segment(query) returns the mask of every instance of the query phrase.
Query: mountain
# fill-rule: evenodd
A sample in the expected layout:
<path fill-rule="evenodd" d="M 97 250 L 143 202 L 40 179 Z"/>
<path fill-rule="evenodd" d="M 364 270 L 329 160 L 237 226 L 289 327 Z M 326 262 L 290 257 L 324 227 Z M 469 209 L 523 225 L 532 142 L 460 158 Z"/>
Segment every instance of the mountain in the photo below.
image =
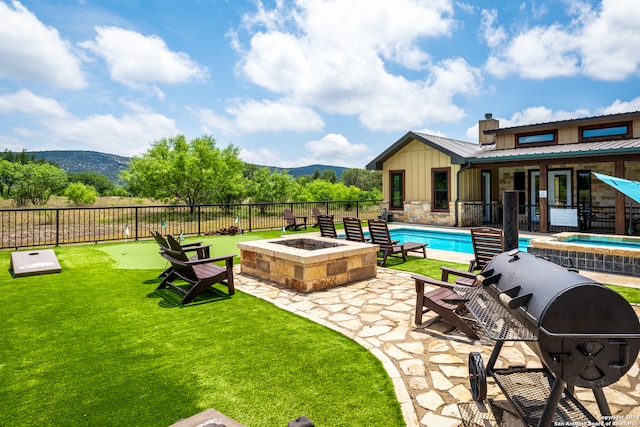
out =
<path fill-rule="evenodd" d="M 313 164 L 315 165 L 310 165 L 301 167 L 287 168 L 269 167 L 273 171 L 278 171 L 287 170 L 291 176 L 297 177 L 303 175 L 307 175 L 312 176 L 317 168 L 321 174 L 327 169 L 334 170 L 338 179 L 341 179 L 344 171 L 350 169 L 344 167 Z"/>
<path fill-rule="evenodd" d="M 28 152 L 34 154 L 36 158 L 54 162 L 68 173 L 93 172 L 97 172 L 105 175 L 113 182 L 119 182 L 119 175 L 121 171 L 128 168 L 128 163 L 132 158 L 92 151 L 59 150 L 61 151 L 38 151 Z M 287 170 L 292 176 L 297 177 L 303 175 L 313 175 L 316 169 L 322 174 L 326 169 L 330 169 L 334 170 L 338 179 L 341 179 L 343 172 L 349 168 L 315 164 L 307 166 L 290 168 L 282 168 L 267 166 L 273 171 L 278 171 Z"/>
<path fill-rule="evenodd" d="M 95 172 L 105 175 L 113 182 L 119 182 L 119 175 L 121 171 L 127 169 L 130 158 L 111 154 L 89 151 L 59 150 L 61 151 L 39 151 L 29 152 L 34 154 L 37 159 L 42 158 L 48 161 L 54 162 L 68 173 Z"/>

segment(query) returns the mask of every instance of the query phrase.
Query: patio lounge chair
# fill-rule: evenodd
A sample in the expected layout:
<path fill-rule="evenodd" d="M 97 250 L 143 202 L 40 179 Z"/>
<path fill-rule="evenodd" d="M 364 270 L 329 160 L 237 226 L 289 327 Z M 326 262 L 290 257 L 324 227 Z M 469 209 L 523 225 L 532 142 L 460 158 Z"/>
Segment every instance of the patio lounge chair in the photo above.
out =
<path fill-rule="evenodd" d="M 312 207 L 312 219 L 313 217 L 314 224 L 313 226 L 315 227 L 320 225 L 319 222 L 318 217 L 321 215 L 325 215 L 329 216 L 333 219 L 334 215 L 322 214 L 319 208 L 318 207 L 314 207 L 313 209 Z"/>
<path fill-rule="evenodd" d="M 184 295 L 181 304 L 187 304 L 200 294 L 208 289 L 215 283 L 220 283 L 227 286 L 229 296 L 234 295 L 233 262 L 234 254 L 211 258 L 195 259 L 189 259 L 184 250 L 177 250 L 170 247 L 164 249 L 161 254 L 171 263 L 172 269 L 159 285 L 156 289 L 162 289 L 168 287 Z M 191 285 L 187 288 L 175 283 L 181 279 Z M 213 263 L 219 261 L 224 261 L 226 266 L 220 266 Z"/>
<path fill-rule="evenodd" d="M 365 238 L 361 223 L 359 218 L 353 217 L 344 217 L 343 220 L 344 228 L 346 236 L 346 240 L 361 242 L 365 242 L 370 239 Z"/>
<path fill-rule="evenodd" d="M 388 256 L 401 256 L 404 262 L 408 253 L 410 252 L 422 255 L 426 259 L 426 243 L 406 242 L 402 244 L 399 244 L 391 239 L 386 221 L 379 219 L 368 219 L 369 232 L 371 239 L 371 243 L 379 245 L 379 253 L 381 253 L 381 258 L 380 266 L 385 267 Z"/>
<path fill-rule="evenodd" d="M 187 253 L 196 251 L 196 256 L 198 259 L 202 259 L 209 258 L 210 254 L 210 245 L 204 245 L 200 242 L 184 244 L 172 235 L 167 235 L 167 241 L 170 248 L 174 250 L 183 251 Z"/>
<path fill-rule="evenodd" d="M 470 229 L 472 240 L 472 244 L 474 252 L 474 258 L 470 262 L 468 271 L 472 272 L 477 270 L 481 270 L 497 255 L 504 252 L 504 244 L 503 231 L 499 229 L 487 227 L 474 227 Z"/>
<path fill-rule="evenodd" d="M 286 222 L 285 229 L 290 229 L 292 228 L 296 230 L 299 228 L 304 226 L 305 231 L 307 228 L 307 216 L 294 216 L 293 212 L 290 209 L 286 208 L 283 213 L 283 217 Z"/>
<path fill-rule="evenodd" d="M 173 238 L 171 239 L 176 242 L 173 244 L 183 249 L 187 252 L 197 250 L 197 254 L 190 257 L 190 259 L 207 258 L 209 257 L 209 245 L 205 246 L 202 246 L 201 242 L 196 242 L 182 245 Z M 158 245 L 162 254 L 165 248 L 169 248 L 171 247 L 168 241 L 163 237 L 161 233 L 157 231 L 150 231 L 150 233 Z M 169 266 L 158 277 L 166 277 L 173 267 Z"/>
<path fill-rule="evenodd" d="M 447 269 L 443 267 L 441 280 L 434 279 L 416 274 L 411 276 L 415 280 L 416 294 L 415 321 L 416 326 L 421 327 L 425 327 L 438 320 L 442 320 L 449 324 L 455 329 L 459 330 L 472 339 L 479 339 L 478 335 L 471 325 L 473 320 L 464 318 L 468 313 L 464 301 L 451 289 L 455 286 L 459 286 L 458 282 L 455 284 L 448 282 L 448 275 L 452 273 L 458 275 L 472 285 L 470 286 L 475 286 L 480 283 L 476 278 L 476 274 L 457 270 Z M 432 311 L 438 315 L 429 324 L 423 324 L 422 320 L 423 314 Z M 436 288 L 425 293 L 425 285 L 430 286 L 435 286 Z"/>
<path fill-rule="evenodd" d="M 317 215 L 317 219 L 320 230 L 321 236 L 324 237 L 334 238 L 338 238 L 334 222 L 332 215 Z"/>

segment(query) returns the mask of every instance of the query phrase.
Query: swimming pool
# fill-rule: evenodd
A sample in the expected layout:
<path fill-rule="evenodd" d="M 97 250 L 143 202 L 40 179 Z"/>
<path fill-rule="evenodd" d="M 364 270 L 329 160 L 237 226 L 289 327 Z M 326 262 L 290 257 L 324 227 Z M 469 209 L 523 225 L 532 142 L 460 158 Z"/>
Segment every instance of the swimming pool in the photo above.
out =
<path fill-rule="evenodd" d="M 428 243 L 428 249 L 434 249 L 471 254 L 474 254 L 470 232 L 464 232 L 444 231 L 428 229 L 400 228 L 390 228 L 389 232 L 392 239 L 397 240 L 401 243 L 407 242 Z M 519 238 L 519 249 L 526 252 L 530 239 L 526 238 Z"/>
<path fill-rule="evenodd" d="M 582 235 L 572 235 L 563 240 L 568 243 L 591 245 L 631 249 L 640 249 L 640 240 L 636 237 L 612 236 Z"/>

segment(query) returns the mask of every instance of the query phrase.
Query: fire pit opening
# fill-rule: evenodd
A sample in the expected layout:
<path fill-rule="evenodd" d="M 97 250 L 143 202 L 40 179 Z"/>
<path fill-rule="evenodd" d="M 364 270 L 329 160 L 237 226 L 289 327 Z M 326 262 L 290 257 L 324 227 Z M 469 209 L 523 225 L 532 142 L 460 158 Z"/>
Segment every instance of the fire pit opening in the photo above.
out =
<path fill-rule="evenodd" d="M 241 273 L 277 283 L 302 292 L 310 292 L 325 289 L 375 277 L 377 271 L 376 254 L 379 246 L 373 244 L 326 238 L 312 235 L 304 237 L 298 236 L 255 241 L 239 242 L 238 246 L 241 250 Z"/>
<path fill-rule="evenodd" d="M 277 241 L 273 241 L 272 243 L 283 245 L 299 249 L 307 250 L 311 251 L 329 248 L 344 246 L 338 243 L 322 241 L 312 239 L 304 238 L 300 238 L 298 239 L 292 239 Z"/>

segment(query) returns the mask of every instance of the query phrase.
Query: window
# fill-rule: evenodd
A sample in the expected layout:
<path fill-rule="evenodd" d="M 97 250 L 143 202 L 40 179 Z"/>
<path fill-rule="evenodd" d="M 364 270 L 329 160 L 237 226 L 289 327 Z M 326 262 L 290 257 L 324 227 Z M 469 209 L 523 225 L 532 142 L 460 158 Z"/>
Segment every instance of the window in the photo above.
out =
<path fill-rule="evenodd" d="M 595 141 L 611 139 L 623 139 L 632 137 L 632 127 L 631 122 L 624 122 L 620 123 L 615 123 L 581 127 L 579 129 L 580 141 L 583 142 Z"/>
<path fill-rule="evenodd" d="M 557 130 L 548 130 L 541 132 L 533 132 L 520 134 L 516 134 L 516 146 L 548 145 L 552 145 L 557 143 Z"/>
<path fill-rule="evenodd" d="M 390 171 L 390 209 L 404 209 L 404 171 Z"/>
<path fill-rule="evenodd" d="M 449 176 L 450 172 L 449 167 L 445 169 L 432 169 L 432 176 L 433 189 L 432 200 L 432 210 L 435 211 L 449 212 Z"/>
<path fill-rule="evenodd" d="M 584 206 L 591 206 L 591 170 L 578 170 L 577 173 L 577 185 L 578 201 L 579 205 Z"/>

